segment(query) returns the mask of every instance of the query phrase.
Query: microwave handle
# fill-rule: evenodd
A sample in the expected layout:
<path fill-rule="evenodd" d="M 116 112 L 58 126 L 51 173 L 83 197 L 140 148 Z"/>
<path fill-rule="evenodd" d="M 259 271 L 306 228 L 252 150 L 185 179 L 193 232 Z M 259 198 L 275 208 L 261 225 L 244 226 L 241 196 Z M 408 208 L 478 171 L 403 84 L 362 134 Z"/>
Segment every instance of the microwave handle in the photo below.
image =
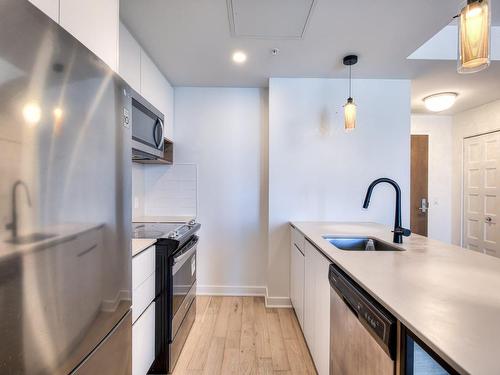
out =
<path fill-rule="evenodd" d="M 160 149 L 162 145 L 163 133 L 163 123 L 161 119 L 159 118 L 157 118 L 154 128 L 154 137 L 155 143 L 157 148 Z M 159 137 L 157 137 L 157 133 L 158 125 L 160 128 L 160 132 Z"/>
<path fill-rule="evenodd" d="M 158 118 L 155 122 L 153 129 L 153 139 L 156 147 L 158 147 L 157 132 L 158 120 Z"/>

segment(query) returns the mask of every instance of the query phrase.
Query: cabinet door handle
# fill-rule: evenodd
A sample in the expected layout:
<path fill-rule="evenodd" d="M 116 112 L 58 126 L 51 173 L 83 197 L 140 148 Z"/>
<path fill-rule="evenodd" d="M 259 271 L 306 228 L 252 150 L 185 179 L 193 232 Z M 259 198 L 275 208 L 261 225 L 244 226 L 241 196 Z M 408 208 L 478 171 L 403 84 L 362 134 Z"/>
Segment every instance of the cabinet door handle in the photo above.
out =
<path fill-rule="evenodd" d="M 97 244 L 96 244 L 91 247 L 83 251 L 76 255 L 79 257 L 80 257 L 92 251 L 97 248 Z"/>
<path fill-rule="evenodd" d="M 294 243 L 294 245 L 299 252 L 303 255 L 304 255 L 304 254 L 301 249 L 297 246 L 298 245 Z"/>

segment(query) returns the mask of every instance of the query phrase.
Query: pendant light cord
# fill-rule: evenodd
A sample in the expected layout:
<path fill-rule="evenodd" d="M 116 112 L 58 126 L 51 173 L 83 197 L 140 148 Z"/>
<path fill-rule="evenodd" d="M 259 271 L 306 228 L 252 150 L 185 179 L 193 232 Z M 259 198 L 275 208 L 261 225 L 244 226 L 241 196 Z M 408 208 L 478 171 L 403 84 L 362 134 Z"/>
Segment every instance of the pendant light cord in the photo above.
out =
<path fill-rule="evenodd" d="M 352 66 L 350 64 L 349 66 L 349 98 L 351 98 L 351 70 Z"/>

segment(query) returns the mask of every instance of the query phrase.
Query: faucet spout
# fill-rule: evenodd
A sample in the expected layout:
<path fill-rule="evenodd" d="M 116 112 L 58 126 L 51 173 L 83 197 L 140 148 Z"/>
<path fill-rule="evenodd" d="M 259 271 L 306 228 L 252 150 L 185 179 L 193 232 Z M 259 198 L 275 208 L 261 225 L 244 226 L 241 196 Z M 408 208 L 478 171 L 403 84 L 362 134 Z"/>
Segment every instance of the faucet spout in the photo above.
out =
<path fill-rule="evenodd" d="M 396 195 L 395 214 L 394 228 L 393 233 L 394 233 L 393 240 L 394 243 L 403 243 L 402 237 L 404 236 L 408 237 L 411 233 L 410 229 L 403 228 L 401 222 L 401 190 L 398 184 L 394 180 L 387 178 L 380 178 L 373 181 L 369 186 L 364 200 L 363 207 L 366 210 L 369 206 L 371 197 L 374 187 L 380 183 L 387 183 L 394 187 Z"/>
<path fill-rule="evenodd" d="M 18 222 L 17 201 L 17 187 L 23 187 L 25 191 L 26 196 L 28 205 L 31 207 L 31 200 L 28 188 L 26 184 L 23 181 L 19 180 L 14 183 L 12 190 L 12 222 L 6 225 L 6 229 L 13 231 L 12 232 L 12 238 L 16 238 L 18 234 Z"/>

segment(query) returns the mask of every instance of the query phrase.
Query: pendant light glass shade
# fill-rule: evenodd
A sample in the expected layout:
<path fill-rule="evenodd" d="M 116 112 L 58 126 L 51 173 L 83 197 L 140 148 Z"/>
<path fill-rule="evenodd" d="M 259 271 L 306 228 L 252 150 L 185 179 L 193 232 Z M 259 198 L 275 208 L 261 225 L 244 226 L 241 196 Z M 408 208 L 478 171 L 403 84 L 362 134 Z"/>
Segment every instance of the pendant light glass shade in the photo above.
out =
<path fill-rule="evenodd" d="M 347 102 L 344 106 L 344 123 L 345 131 L 351 131 L 355 129 L 356 123 L 356 106 L 353 101 L 353 100 L 350 96 L 347 100 Z"/>
<path fill-rule="evenodd" d="M 459 29 L 459 48 L 458 73 L 474 73 L 487 68 L 490 64 L 490 44 L 491 22 L 491 12 L 489 0 L 468 0 L 466 5 L 462 10 L 460 14 Z"/>
<path fill-rule="evenodd" d="M 356 106 L 351 95 L 351 88 L 352 81 L 351 70 L 352 66 L 358 62 L 358 55 L 348 55 L 343 58 L 343 64 L 349 67 L 349 95 L 346 103 L 344 106 L 344 128 L 347 133 L 354 130 L 356 126 Z"/>

